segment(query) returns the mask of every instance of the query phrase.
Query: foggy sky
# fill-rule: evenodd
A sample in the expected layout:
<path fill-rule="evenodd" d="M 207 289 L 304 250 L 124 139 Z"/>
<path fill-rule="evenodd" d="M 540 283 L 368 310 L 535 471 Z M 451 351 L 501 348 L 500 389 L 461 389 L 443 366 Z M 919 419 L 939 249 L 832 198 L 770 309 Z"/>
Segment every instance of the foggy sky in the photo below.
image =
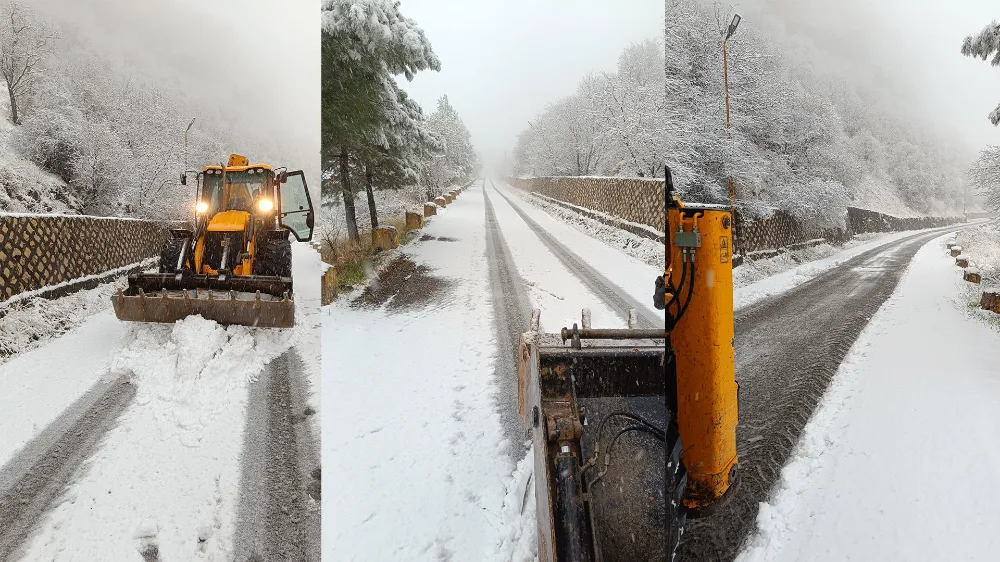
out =
<path fill-rule="evenodd" d="M 518 134 L 546 105 L 574 92 L 583 77 L 591 71 L 614 71 L 619 54 L 630 44 L 652 38 L 662 38 L 664 0 L 630 0 L 623 2 L 600 0 L 401 0 L 401 10 L 404 16 L 414 19 L 425 32 L 442 63 L 442 72 L 423 71 L 410 83 L 400 75 L 397 82 L 417 100 L 428 114 L 434 112 L 438 97 L 445 93 L 471 132 L 473 144 L 488 166 L 502 158 L 505 150 L 511 155 Z"/>
<path fill-rule="evenodd" d="M 274 152 L 291 160 L 273 164 L 305 169 L 313 179 L 319 177 L 319 95 L 320 91 L 319 50 L 319 2 L 314 0 L 160 0 L 155 2 L 128 0 L 30 0 L 27 4 L 53 19 L 64 29 L 77 30 L 98 48 L 110 54 L 121 56 L 147 74 L 182 86 L 191 96 L 230 109 L 225 113 L 242 115 L 260 125 L 260 131 L 273 139 Z"/>
<path fill-rule="evenodd" d="M 987 144 L 1000 144 L 1000 132 L 986 117 L 1000 102 L 1000 68 L 991 67 L 988 62 L 961 56 L 960 49 L 964 37 L 979 31 L 994 19 L 1000 19 L 1000 6 L 986 0 L 956 0 L 949 2 L 934 0 L 912 0 L 908 2 L 871 2 L 856 0 L 802 2 L 793 0 L 756 0 L 736 5 L 744 17 L 743 25 L 757 25 L 763 17 L 782 21 L 789 33 L 809 40 L 831 58 L 813 61 L 817 66 L 830 65 L 845 73 L 868 77 L 886 90 L 891 104 L 905 117 L 964 148 L 970 160 Z"/>

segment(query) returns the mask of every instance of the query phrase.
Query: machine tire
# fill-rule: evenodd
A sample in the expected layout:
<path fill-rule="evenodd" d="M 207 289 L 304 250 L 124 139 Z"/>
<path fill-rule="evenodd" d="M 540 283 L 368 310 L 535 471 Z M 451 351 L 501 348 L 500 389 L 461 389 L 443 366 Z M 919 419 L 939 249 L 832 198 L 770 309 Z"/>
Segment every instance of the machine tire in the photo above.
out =
<path fill-rule="evenodd" d="M 187 241 L 185 238 L 170 238 L 165 243 L 160 255 L 159 268 L 159 273 L 177 273 L 177 263 L 183 248 Z"/>
<path fill-rule="evenodd" d="M 292 259 L 291 243 L 287 238 L 283 239 L 270 239 L 262 246 L 255 260 L 254 275 L 261 275 L 291 277 Z"/>
<path fill-rule="evenodd" d="M 677 553 L 686 520 L 686 509 L 682 501 L 687 479 L 686 470 L 681 460 L 682 445 L 680 436 L 675 422 L 671 420 L 668 427 L 666 438 L 667 463 L 665 476 L 667 480 L 667 501 L 671 503 L 667 507 L 666 537 L 669 560 L 673 562 L 677 559 Z"/>

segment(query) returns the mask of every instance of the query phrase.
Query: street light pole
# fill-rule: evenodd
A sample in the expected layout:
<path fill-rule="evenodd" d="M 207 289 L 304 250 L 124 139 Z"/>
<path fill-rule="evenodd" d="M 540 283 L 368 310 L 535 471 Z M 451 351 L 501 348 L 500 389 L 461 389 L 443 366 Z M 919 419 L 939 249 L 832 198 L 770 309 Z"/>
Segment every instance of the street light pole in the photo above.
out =
<path fill-rule="evenodd" d="M 196 119 L 197 118 L 192 118 L 191 122 L 190 122 L 185 131 L 184 138 L 184 169 L 183 171 L 186 175 L 187 168 L 188 146 L 188 133 L 192 127 Z"/>
<path fill-rule="evenodd" d="M 742 18 L 738 14 L 734 14 L 733 19 L 724 34 L 722 43 L 723 53 L 724 87 L 725 95 L 726 125 L 727 138 L 731 140 L 730 105 L 728 82 L 728 59 L 727 46 L 728 40 L 735 32 Z M 730 173 L 728 181 L 729 187 L 729 195 L 732 214 L 735 220 L 735 189 L 733 179 Z"/>
<path fill-rule="evenodd" d="M 733 18 L 724 34 L 722 43 L 723 51 L 724 88 L 725 94 L 726 125 L 727 139 L 731 141 L 730 114 L 730 106 L 728 82 L 728 60 L 727 45 L 728 41 L 734 34 L 740 22 L 741 18 L 738 14 L 734 14 Z M 732 235 L 732 252 L 734 255 L 739 247 L 739 234 L 737 224 L 735 209 L 735 188 L 733 179 L 730 172 L 728 180 L 730 206 L 730 210 L 733 224 Z"/>
<path fill-rule="evenodd" d="M 725 124 L 727 135 L 727 139 L 731 141 L 730 104 L 729 98 L 728 79 L 727 42 L 728 37 L 723 40 L 723 53 L 725 104 L 726 120 Z M 729 194 L 731 208 L 731 212 L 735 217 L 735 192 L 733 179 L 730 173 L 728 180 Z"/>

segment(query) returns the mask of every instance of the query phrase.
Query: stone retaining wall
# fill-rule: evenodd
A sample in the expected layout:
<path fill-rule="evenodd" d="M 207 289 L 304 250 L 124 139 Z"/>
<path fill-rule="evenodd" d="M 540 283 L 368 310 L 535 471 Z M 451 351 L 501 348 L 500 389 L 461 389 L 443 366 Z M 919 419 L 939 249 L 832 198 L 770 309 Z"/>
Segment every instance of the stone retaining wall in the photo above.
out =
<path fill-rule="evenodd" d="M 539 177 L 535 178 L 507 178 L 507 183 L 523 190 L 540 194 L 552 199 L 598 211 L 632 222 L 648 225 L 663 231 L 665 224 L 664 199 L 664 184 L 662 179 L 602 177 Z M 770 218 L 743 219 L 737 211 L 735 219 L 734 264 L 738 265 L 743 255 L 774 251 L 800 244 L 810 243 L 820 237 L 834 243 L 846 241 L 856 234 L 872 232 L 890 232 L 938 227 L 963 222 L 963 217 L 898 217 L 850 206 L 847 210 L 846 230 L 828 230 L 820 232 L 808 229 L 798 220 L 784 211 L 775 211 Z"/>
<path fill-rule="evenodd" d="M 507 178 L 507 183 L 525 191 L 539 193 L 548 197 L 608 214 L 632 222 L 647 225 L 662 231 L 665 227 L 664 194 L 664 180 L 638 178 L 598 177 L 540 177 L 538 178 Z"/>
<path fill-rule="evenodd" d="M 0 303 L 18 294 L 102 273 L 140 262 L 159 253 L 172 225 L 150 221 L 82 216 L 42 215 L 0 215 Z"/>

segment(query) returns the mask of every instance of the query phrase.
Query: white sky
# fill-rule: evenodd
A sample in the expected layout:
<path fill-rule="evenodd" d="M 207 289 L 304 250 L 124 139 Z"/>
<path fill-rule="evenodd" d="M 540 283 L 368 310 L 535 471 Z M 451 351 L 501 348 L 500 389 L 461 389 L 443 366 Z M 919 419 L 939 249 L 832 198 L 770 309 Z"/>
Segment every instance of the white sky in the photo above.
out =
<path fill-rule="evenodd" d="M 151 76 L 178 83 L 195 96 L 213 104 L 225 105 L 257 121 L 274 142 L 274 152 L 296 160 L 276 164 L 310 171 L 310 177 L 319 177 L 319 96 L 320 92 L 319 45 L 319 0 L 39 0 L 29 0 L 28 4 L 53 18 L 64 28 L 80 30 L 90 41 L 107 52 L 121 55 Z M 250 70 L 263 79 L 248 80 Z"/>
<path fill-rule="evenodd" d="M 970 159 L 988 143 L 1000 144 L 1000 130 L 989 123 L 987 116 L 1000 102 L 1000 68 L 991 67 L 988 62 L 961 56 L 960 49 L 964 37 L 977 32 L 993 20 L 1000 18 L 1000 5 L 986 0 L 913 0 L 906 2 L 870 2 L 863 0 L 844 0 L 837 2 L 802 2 L 794 0 L 754 0 L 737 4 L 736 8 L 745 18 L 742 25 L 753 25 L 764 14 L 784 20 L 789 30 L 797 35 L 811 37 L 819 47 L 837 56 L 842 64 L 856 65 L 859 72 L 873 72 L 892 93 L 901 113 L 968 147 Z M 758 6 L 768 5 L 762 12 Z"/>
<path fill-rule="evenodd" d="M 631 43 L 662 36 L 664 0 L 478 0 L 401 0 L 401 11 L 424 30 L 442 63 L 442 72 L 423 71 L 409 84 L 403 76 L 397 78 L 399 84 L 419 102 L 428 114 L 434 111 L 438 97 L 445 93 L 472 134 L 473 143 L 487 164 L 497 162 L 505 150 L 512 151 L 518 134 L 546 105 L 574 92 L 581 79 L 590 71 L 614 71 L 620 52 Z"/>

